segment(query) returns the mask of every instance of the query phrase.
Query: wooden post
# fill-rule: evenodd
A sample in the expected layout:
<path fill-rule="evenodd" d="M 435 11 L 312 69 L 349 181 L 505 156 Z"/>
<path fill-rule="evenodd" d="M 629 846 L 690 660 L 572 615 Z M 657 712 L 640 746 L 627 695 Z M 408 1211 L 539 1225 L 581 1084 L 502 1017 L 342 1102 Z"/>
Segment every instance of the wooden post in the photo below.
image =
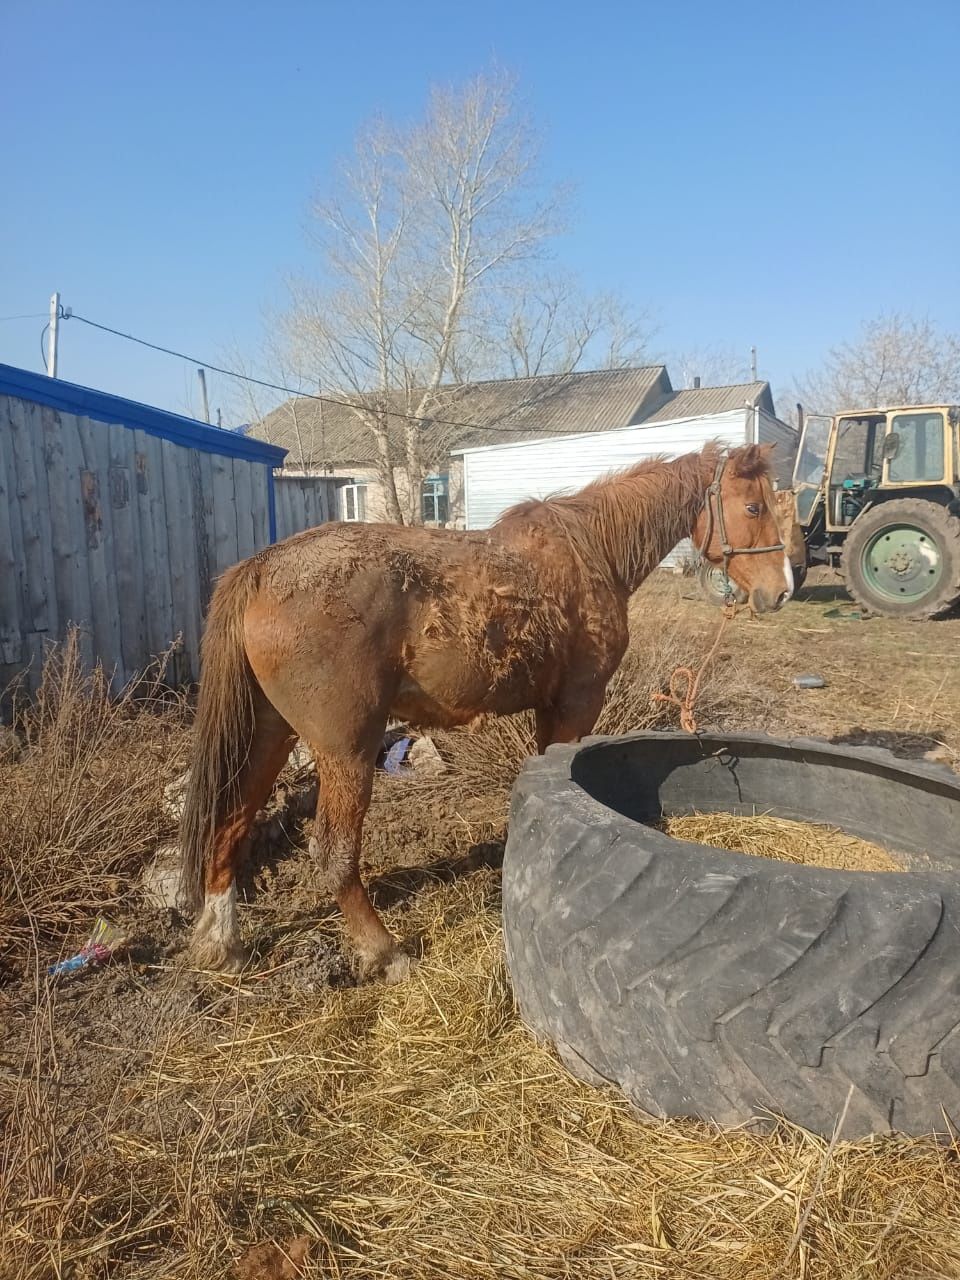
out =
<path fill-rule="evenodd" d="M 197 371 L 201 389 L 204 422 L 210 423 L 210 415 L 205 375 L 205 371 L 201 366 Z"/>

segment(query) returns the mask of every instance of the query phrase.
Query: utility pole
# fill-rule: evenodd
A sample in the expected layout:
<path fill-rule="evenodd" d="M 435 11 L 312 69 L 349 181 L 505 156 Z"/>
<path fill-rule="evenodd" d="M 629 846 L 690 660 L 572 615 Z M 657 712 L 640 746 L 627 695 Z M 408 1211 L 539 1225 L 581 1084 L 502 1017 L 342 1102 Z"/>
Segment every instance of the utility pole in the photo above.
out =
<path fill-rule="evenodd" d="M 50 312 L 48 345 L 46 362 L 47 366 L 47 375 L 52 378 L 57 378 L 58 360 L 58 339 L 60 311 L 60 292 L 54 292 L 50 299 Z"/>
<path fill-rule="evenodd" d="M 201 366 L 197 371 L 201 389 L 203 412 L 204 419 L 209 425 L 210 421 L 210 415 L 205 375 L 205 371 Z"/>
<path fill-rule="evenodd" d="M 758 380 L 757 361 L 757 350 L 756 346 L 751 346 L 751 367 L 752 381 L 756 382 Z"/>

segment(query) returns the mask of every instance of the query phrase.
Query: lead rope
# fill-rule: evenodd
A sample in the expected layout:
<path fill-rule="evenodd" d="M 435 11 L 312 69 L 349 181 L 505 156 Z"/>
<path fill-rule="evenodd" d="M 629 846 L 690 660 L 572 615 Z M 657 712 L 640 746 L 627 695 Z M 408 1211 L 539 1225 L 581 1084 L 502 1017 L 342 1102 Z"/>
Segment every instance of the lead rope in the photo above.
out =
<path fill-rule="evenodd" d="M 688 666 L 678 666 L 671 674 L 668 685 L 669 693 L 657 692 L 652 695 L 652 701 L 672 704 L 679 708 L 681 728 L 692 735 L 698 733 L 698 726 L 695 716 L 695 704 L 700 691 L 701 681 L 717 650 L 727 624 L 736 615 L 736 604 L 725 606 L 716 636 L 710 649 L 696 673 Z M 679 685 L 680 680 L 685 681 L 685 692 L 681 692 Z"/>

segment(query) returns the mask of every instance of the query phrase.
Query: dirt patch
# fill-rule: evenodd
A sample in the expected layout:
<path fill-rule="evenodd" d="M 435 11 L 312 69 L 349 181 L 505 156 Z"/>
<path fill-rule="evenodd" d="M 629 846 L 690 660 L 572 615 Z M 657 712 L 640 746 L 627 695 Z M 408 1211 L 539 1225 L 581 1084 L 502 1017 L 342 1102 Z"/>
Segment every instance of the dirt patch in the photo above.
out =
<path fill-rule="evenodd" d="M 669 818 L 657 826 L 673 838 L 785 862 L 852 871 L 904 871 L 908 868 L 883 847 L 850 835 L 837 828 L 783 819 L 768 815 L 747 816 L 720 813 L 683 815 Z"/>

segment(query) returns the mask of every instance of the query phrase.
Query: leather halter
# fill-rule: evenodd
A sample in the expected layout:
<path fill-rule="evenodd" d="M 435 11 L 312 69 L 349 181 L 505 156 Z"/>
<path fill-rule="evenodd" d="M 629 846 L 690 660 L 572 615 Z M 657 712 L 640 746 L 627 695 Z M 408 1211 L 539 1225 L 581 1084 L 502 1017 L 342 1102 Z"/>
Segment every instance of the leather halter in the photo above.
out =
<path fill-rule="evenodd" d="M 728 583 L 728 595 L 732 596 L 729 577 L 729 564 L 732 557 L 738 555 L 770 553 L 787 549 L 784 542 L 765 546 L 751 547 L 733 547 L 728 541 L 724 517 L 721 484 L 723 473 L 729 459 L 727 454 L 721 454 L 718 460 L 714 478 L 706 492 L 705 508 L 708 516 L 706 531 L 702 544 L 699 549 L 702 559 L 708 560 L 707 551 L 713 536 L 714 520 L 719 535 L 723 560 L 723 571 Z"/>

